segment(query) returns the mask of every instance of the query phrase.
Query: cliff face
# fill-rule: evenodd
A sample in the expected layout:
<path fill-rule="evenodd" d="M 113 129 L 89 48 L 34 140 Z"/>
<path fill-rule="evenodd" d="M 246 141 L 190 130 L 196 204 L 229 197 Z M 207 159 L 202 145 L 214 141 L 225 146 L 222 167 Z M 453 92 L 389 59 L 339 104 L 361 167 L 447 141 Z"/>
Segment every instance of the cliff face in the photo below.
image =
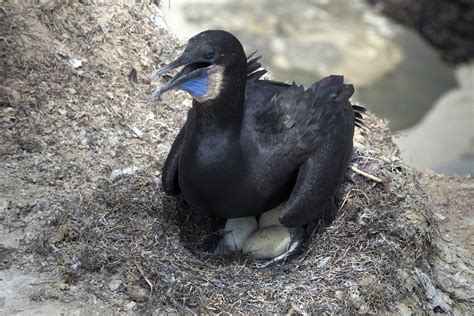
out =
<path fill-rule="evenodd" d="M 470 61 L 474 56 L 474 43 L 472 39 L 474 38 L 474 2 L 469 0 L 422 0 L 414 2 L 407 0 L 367 0 L 371 3 L 379 6 L 383 13 L 401 23 L 416 30 L 432 45 L 438 49 L 443 59 L 451 63 L 457 64 Z"/>
<path fill-rule="evenodd" d="M 185 202 L 165 197 L 159 184 L 162 163 L 190 105 L 188 97 L 181 93 L 169 94 L 161 100 L 152 100 L 148 95 L 154 88 L 143 78 L 153 66 L 168 62 L 180 45 L 166 30 L 159 8 L 151 1 L 94 1 L 71 2 L 57 1 L 3 1 L 0 21 L 2 66 L 0 103 L 1 119 L 0 205 L 1 263 L 0 307 L 7 313 L 41 311 L 51 313 L 97 310 L 111 311 L 173 312 L 322 312 L 341 313 L 441 311 L 451 313 L 467 311 L 472 303 L 472 263 L 449 243 L 437 236 L 438 221 L 427 195 L 421 188 L 412 170 L 401 162 L 385 124 L 370 114 L 367 119 L 368 131 L 356 134 L 356 156 L 353 163 L 357 168 L 380 179 L 380 184 L 351 170 L 339 194 L 338 211 L 331 223 L 316 223 L 307 238 L 304 253 L 281 265 L 262 270 L 259 263 L 246 258 L 215 258 L 208 253 L 218 238 L 219 221 L 190 208 Z M 133 68 L 139 73 L 137 80 L 129 80 Z"/>

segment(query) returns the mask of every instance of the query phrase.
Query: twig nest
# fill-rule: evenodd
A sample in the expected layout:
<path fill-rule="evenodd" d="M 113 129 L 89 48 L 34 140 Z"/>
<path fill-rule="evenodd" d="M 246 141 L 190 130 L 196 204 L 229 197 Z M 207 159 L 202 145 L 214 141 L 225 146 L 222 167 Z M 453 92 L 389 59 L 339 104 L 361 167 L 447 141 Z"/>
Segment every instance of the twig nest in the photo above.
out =
<path fill-rule="evenodd" d="M 261 215 L 259 219 L 258 226 L 259 230 L 260 229 L 267 227 L 276 225 L 280 225 L 281 227 L 281 224 L 279 220 L 279 216 L 280 212 L 283 207 L 283 203 L 271 210 L 262 214 Z"/>
<path fill-rule="evenodd" d="M 290 233 L 286 227 L 279 225 L 272 225 L 274 226 L 269 226 L 255 232 L 247 241 L 243 247 L 243 252 L 252 256 L 256 259 L 268 259 L 273 258 L 282 254 L 287 250 L 291 240 Z"/>
<path fill-rule="evenodd" d="M 227 220 L 225 227 L 225 231 L 226 233 L 223 239 L 224 244 L 227 249 L 233 251 L 241 251 L 245 243 L 249 238 L 258 228 L 256 217 L 252 216 L 250 217 L 244 217 L 232 219 Z"/>

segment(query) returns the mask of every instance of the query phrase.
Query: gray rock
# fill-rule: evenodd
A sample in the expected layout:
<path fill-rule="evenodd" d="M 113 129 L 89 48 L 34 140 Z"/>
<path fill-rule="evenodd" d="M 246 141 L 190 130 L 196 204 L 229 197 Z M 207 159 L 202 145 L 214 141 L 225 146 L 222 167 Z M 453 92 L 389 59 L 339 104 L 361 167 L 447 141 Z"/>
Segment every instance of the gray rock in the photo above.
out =
<path fill-rule="evenodd" d="M 110 281 L 108 285 L 108 286 L 111 291 L 115 291 L 119 289 L 122 283 L 122 281 L 118 279 L 117 279 Z"/>
<path fill-rule="evenodd" d="M 266 227 L 256 232 L 248 239 L 243 248 L 243 252 L 252 256 L 256 259 L 270 259 L 280 255 L 286 252 L 291 241 L 290 233 L 286 227 L 274 225 L 272 226 Z"/>
<path fill-rule="evenodd" d="M 397 310 L 399 314 L 399 315 L 404 316 L 409 316 L 414 315 L 414 314 L 411 308 L 407 304 L 403 303 L 399 303 L 397 306 Z"/>
<path fill-rule="evenodd" d="M 444 313 L 450 313 L 452 309 L 453 302 L 452 301 L 447 294 L 441 291 L 434 286 L 430 278 L 427 274 L 416 268 L 415 267 L 415 272 L 419 277 L 421 281 L 422 289 L 424 290 L 426 298 L 430 303 L 433 310 L 436 308 L 441 308 Z"/>
<path fill-rule="evenodd" d="M 74 69 L 76 69 L 82 67 L 83 63 L 83 61 L 78 59 L 72 58 L 73 59 L 69 59 L 70 66 Z"/>
<path fill-rule="evenodd" d="M 126 309 L 130 311 L 134 309 L 136 307 L 137 303 L 133 301 L 129 302 L 125 305 L 125 307 Z"/>
<path fill-rule="evenodd" d="M 148 291 L 138 286 L 133 285 L 129 285 L 127 288 L 127 294 L 133 301 L 140 302 L 146 301 L 148 298 Z"/>

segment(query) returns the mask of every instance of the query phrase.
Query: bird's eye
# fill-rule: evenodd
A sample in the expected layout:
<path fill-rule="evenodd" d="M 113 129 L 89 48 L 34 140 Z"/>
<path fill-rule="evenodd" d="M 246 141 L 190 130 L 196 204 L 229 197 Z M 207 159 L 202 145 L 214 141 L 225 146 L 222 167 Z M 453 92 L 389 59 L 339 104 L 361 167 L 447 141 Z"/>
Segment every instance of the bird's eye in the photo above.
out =
<path fill-rule="evenodd" d="M 206 56 L 208 60 L 209 59 L 212 59 L 214 57 L 215 53 L 213 51 L 209 51 Z"/>

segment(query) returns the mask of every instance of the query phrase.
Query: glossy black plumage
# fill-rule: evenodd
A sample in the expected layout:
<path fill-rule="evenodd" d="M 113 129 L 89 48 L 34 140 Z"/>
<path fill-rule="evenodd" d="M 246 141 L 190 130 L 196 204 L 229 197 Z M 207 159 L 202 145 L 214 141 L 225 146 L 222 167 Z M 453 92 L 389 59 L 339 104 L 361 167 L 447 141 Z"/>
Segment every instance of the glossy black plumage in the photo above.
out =
<path fill-rule="evenodd" d="M 191 70 L 195 69 L 198 62 L 202 63 L 201 52 L 211 49 L 217 55 L 209 64 L 222 66 L 224 80 L 218 98 L 207 100 L 194 99 L 185 124 L 176 138 L 163 168 L 162 181 L 165 192 L 170 195 L 183 194 L 185 199 L 198 209 L 209 211 L 220 217 L 229 218 L 258 215 L 287 201 L 280 215 L 280 222 L 288 227 L 301 226 L 321 217 L 331 202 L 336 189 L 346 173 L 352 151 L 354 126 L 361 126 L 364 108 L 350 105 L 349 99 L 354 91 L 353 86 L 344 84 L 342 76 L 329 76 L 306 89 L 296 84 L 288 84 L 260 79 L 266 70 L 260 69 L 259 56 L 246 58 L 242 47 L 235 37 L 224 31 L 205 31 L 191 39 L 183 55 L 187 61 L 194 57 L 198 60 L 195 64 L 187 63 Z"/>

